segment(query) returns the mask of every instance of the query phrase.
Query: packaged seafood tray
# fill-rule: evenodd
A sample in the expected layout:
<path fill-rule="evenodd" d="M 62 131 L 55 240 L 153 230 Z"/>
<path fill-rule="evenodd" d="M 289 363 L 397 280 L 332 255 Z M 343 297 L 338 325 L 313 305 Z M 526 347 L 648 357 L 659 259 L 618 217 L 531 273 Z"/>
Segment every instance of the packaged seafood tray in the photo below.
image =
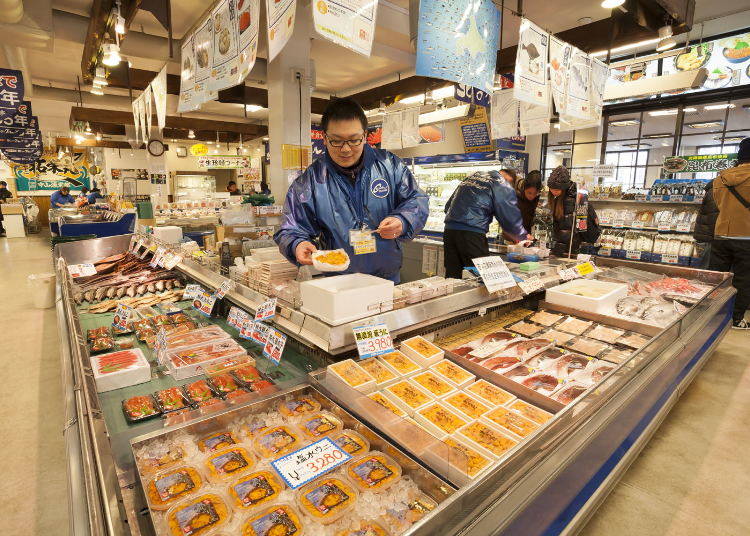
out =
<path fill-rule="evenodd" d="M 545 300 L 551 304 L 557 304 L 594 313 L 605 313 L 613 308 L 618 300 L 626 296 L 629 288 L 624 284 L 597 280 L 579 279 L 564 283 L 546 290 Z"/>
<path fill-rule="evenodd" d="M 233 357 L 240 357 L 247 354 L 246 350 L 233 340 L 226 339 L 221 341 L 177 350 L 168 350 L 166 354 L 166 361 L 167 367 L 174 379 L 179 380 L 202 374 L 206 367 Z"/>
<path fill-rule="evenodd" d="M 102 336 L 104 337 L 99 337 L 90 341 L 89 348 L 90 354 L 99 354 L 105 352 L 109 352 L 116 349 L 116 343 L 114 337 L 110 336 Z"/>
<path fill-rule="evenodd" d="M 432 404 L 415 412 L 414 417 L 415 421 L 423 427 L 430 433 L 438 439 L 442 440 L 470 422 L 469 420 L 437 401 Z"/>
<path fill-rule="evenodd" d="M 424 368 L 426 368 L 436 363 L 442 359 L 444 355 L 443 350 L 420 336 L 416 336 L 401 342 L 400 351 Z"/>
<path fill-rule="evenodd" d="M 536 431 L 540 426 L 539 424 L 506 407 L 498 407 L 482 416 L 482 422 L 508 435 L 512 438 L 521 441 Z"/>
<path fill-rule="evenodd" d="M 135 396 L 122 401 L 123 414 L 129 423 L 134 423 L 139 422 L 161 415 L 161 411 L 153 396 L 151 394 L 142 396 Z"/>
<path fill-rule="evenodd" d="M 184 409 L 191 408 L 191 402 L 180 387 L 173 387 L 155 392 L 154 397 L 163 413 L 167 413 Z"/>
<path fill-rule="evenodd" d="M 429 370 L 436 374 L 436 375 L 459 388 L 466 386 L 474 382 L 476 378 L 474 374 L 472 374 L 449 359 L 444 359 L 431 366 Z"/>
<path fill-rule="evenodd" d="M 534 337 L 539 335 L 545 330 L 544 326 L 536 324 L 526 321 L 521 321 L 510 325 L 506 327 L 510 331 L 517 333 L 526 337 Z"/>
<path fill-rule="evenodd" d="M 105 392 L 150 381 L 151 377 L 151 367 L 143 352 L 139 349 L 129 349 L 91 357 L 91 365 L 97 387 L 97 392 Z"/>
<path fill-rule="evenodd" d="M 208 326 L 180 333 L 167 334 L 167 349 L 176 350 L 182 348 L 192 347 L 198 345 L 231 338 L 230 334 L 225 331 L 220 327 L 215 325 Z"/>
<path fill-rule="evenodd" d="M 109 337 L 107 338 L 112 338 L 113 334 L 111 325 L 106 326 L 102 326 L 97 328 L 87 329 L 87 340 L 90 342 L 100 338 Z"/>
<path fill-rule="evenodd" d="M 565 405 L 569 404 L 575 400 L 588 390 L 591 386 L 589 385 L 581 384 L 577 382 L 570 382 L 572 383 L 567 383 L 557 390 L 551 397 L 554 400 Z"/>
<path fill-rule="evenodd" d="M 526 319 L 532 322 L 546 327 L 550 327 L 563 319 L 564 315 L 555 312 L 544 310 L 540 310 L 535 312 Z"/>
<path fill-rule="evenodd" d="M 401 377 L 399 373 L 384 361 L 378 360 L 375 356 L 358 362 L 361 368 L 363 369 L 372 376 L 376 383 L 376 388 L 380 389 L 398 381 Z"/>
<path fill-rule="evenodd" d="M 343 384 L 344 388 L 349 387 L 366 394 L 372 393 L 377 387 L 377 383 L 371 375 L 357 363 L 351 359 L 347 359 L 342 361 L 332 364 L 327 367 L 327 372 L 330 377 L 326 380 L 332 384 Z"/>
<path fill-rule="evenodd" d="M 413 416 L 415 412 L 430 404 L 434 401 L 433 395 L 428 391 L 410 380 L 405 379 L 382 390 L 382 393 L 395 405 L 409 416 Z"/>
<path fill-rule="evenodd" d="M 198 404 L 212 399 L 218 397 L 218 393 L 214 389 L 206 380 L 202 379 L 183 385 L 183 388 L 189 400 L 194 404 Z"/>
<path fill-rule="evenodd" d="M 452 354 L 459 356 L 466 356 L 475 354 L 480 356 L 502 348 L 507 344 L 519 337 L 519 335 L 505 330 L 494 330 L 490 329 L 489 332 L 479 338 L 466 342 L 464 342 L 449 349 Z"/>
<path fill-rule="evenodd" d="M 541 425 L 545 423 L 553 417 L 553 414 L 543 410 L 534 405 L 519 399 L 507 404 L 508 408 Z"/>
<path fill-rule="evenodd" d="M 555 326 L 555 329 L 567 333 L 575 335 L 580 335 L 593 326 L 593 322 L 588 320 L 581 319 L 573 316 L 569 316 L 560 323 Z"/>
<path fill-rule="evenodd" d="M 449 479 L 461 486 L 469 483 L 494 464 L 492 459 L 482 454 L 459 439 L 457 435 L 445 437 L 441 444 L 436 444 L 425 452 L 423 457 L 426 462 L 439 470 L 443 474 L 449 475 Z"/>
<path fill-rule="evenodd" d="M 342 534 L 360 520 L 372 518 L 371 509 L 381 503 L 386 515 L 378 519 L 386 536 L 401 533 L 434 510 L 454 492 L 449 484 L 406 456 L 402 451 L 309 385 L 302 385 L 284 394 L 235 407 L 224 412 L 152 432 L 131 441 L 139 478 L 151 505 L 150 513 L 157 536 L 241 534 L 289 534 L 290 528 L 296 534 Z M 295 425 L 301 415 L 313 419 L 315 411 L 342 426 L 329 432 L 329 436 L 353 456 L 349 463 L 341 465 L 293 490 L 267 463 L 314 442 Z M 310 407 L 310 412 L 282 414 L 277 410 L 281 407 Z M 475 474 L 488 462 L 477 458 Z"/>
<path fill-rule="evenodd" d="M 381 355 L 377 358 L 390 367 L 402 376 L 410 376 L 422 370 L 420 366 L 401 352 L 397 350 Z"/>
<path fill-rule="evenodd" d="M 411 380 L 428 392 L 435 398 L 440 399 L 455 393 L 458 389 L 455 385 L 432 372 L 428 370 L 411 376 Z"/>
<path fill-rule="evenodd" d="M 606 350 L 608 350 L 611 346 L 603 342 L 585 337 L 581 336 L 582 337 L 577 337 L 569 341 L 563 345 L 564 347 L 574 351 L 582 353 L 592 357 L 597 357 Z"/>
<path fill-rule="evenodd" d="M 498 460 L 505 457 L 519 442 L 508 435 L 488 425 L 481 421 L 473 421 L 457 431 L 456 437 L 461 441 L 487 458 L 493 460 Z"/>

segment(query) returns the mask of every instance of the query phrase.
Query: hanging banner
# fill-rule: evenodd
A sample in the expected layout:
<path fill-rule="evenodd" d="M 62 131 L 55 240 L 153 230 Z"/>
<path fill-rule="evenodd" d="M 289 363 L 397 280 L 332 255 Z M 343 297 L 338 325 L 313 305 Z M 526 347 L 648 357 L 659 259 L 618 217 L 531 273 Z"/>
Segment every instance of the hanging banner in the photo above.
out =
<path fill-rule="evenodd" d="M 601 120 L 603 107 L 605 86 L 609 75 L 609 66 L 602 61 L 592 57 L 591 59 L 590 84 L 590 110 L 592 119 Z"/>
<path fill-rule="evenodd" d="M 19 105 L 14 108 L 0 108 L 0 125 L 7 127 L 30 128 L 38 128 L 38 122 L 36 117 L 32 116 L 32 109 L 30 101 L 22 101 Z"/>
<path fill-rule="evenodd" d="M 181 75 L 180 92 L 177 110 L 178 113 L 182 113 L 192 111 L 199 107 L 200 103 L 196 97 L 195 88 L 195 59 L 194 46 L 195 36 L 191 35 L 188 39 L 183 39 L 181 49 Z"/>
<path fill-rule="evenodd" d="M 213 40 L 213 30 L 212 19 L 209 17 L 206 21 L 199 26 L 195 33 L 194 50 L 195 59 L 194 90 L 194 101 L 197 109 L 201 105 L 208 100 L 210 89 L 208 86 L 208 81 L 211 74 L 211 51 Z"/>
<path fill-rule="evenodd" d="M 491 130 L 493 139 L 513 137 L 517 136 L 519 127 L 519 102 L 514 97 L 512 89 L 506 89 L 497 91 L 492 94 L 491 115 Z M 525 147 L 525 137 L 524 139 L 524 149 Z"/>
<path fill-rule="evenodd" d="M 573 47 L 569 44 L 551 35 L 550 38 L 550 82 L 552 95 L 554 104 L 559 114 L 567 114 L 567 101 L 568 81 L 570 74 L 570 65 Z"/>
<path fill-rule="evenodd" d="M 547 63 L 549 39 L 548 33 L 537 26 L 527 19 L 522 19 L 520 27 L 519 42 L 517 49 L 517 53 L 514 78 L 514 96 L 520 101 L 540 106 L 546 106 L 548 97 Z"/>
<path fill-rule="evenodd" d="M 166 64 L 164 66 L 150 84 L 155 102 L 157 121 L 160 135 L 165 127 L 166 113 L 166 103 L 167 99 L 166 82 L 167 69 Z"/>
<path fill-rule="evenodd" d="M 401 110 L 394 112 L 386 113 L 383 117 L 381 147 L 384 149 L 393 150 L 402 148 L 402 132 L 403 118 Z"/>
<path fill-rule="evenodd" d="M 140 117 L 139 113 L 141 96 L 134 99 L 131 106 L 134 120 L 135 136 L 135 142 L 139 144 L 140 138 Z"/>
<path fill-rule="evenodd" d="M 713 172 L 719 172 L 737 165 L 737 153 L 730 153 L 728 154 L 706 155 L 698 155 L 667 157 L 664 158 L 663 169 L 666 174 L 682 173 Z"/>
<path fill-rule="evenodd" d="M 0 135 L 0 150 L 8 148 L 19 149 L 24 149 L 41 150 L 43 147 L 43 143 L 41 133 L 37 130 L 29 129 L 29 130 L 37 133 L 32 137 L 25 137 L 26 129 L 18 129 L 25 134 L 24 136 L 8 135 Z"/>
<path fill-rule="evenodd" d="M 421 0 L 419 4 L 419 21 L 418 25 L 416 75 L 448 80 L 474 87 L 490 93 L 493 89 L 501 15 L 491 0 L 454 0 L 450 2 L 439 0 Z"/>
<path fill-rule="evenodd" d="M 43 153 L 43 149 L 41 148 L 27 149 L 5 148 L 1 150 L 3 157 L 4 157 L 12 162 L 19 164 L 32 164 L 40 158 Z"/>
<path fill-rule="evenodd" d="M 36 191 L 55 191 L 64 185 L 76 190 L 84 186 L 90 189 L 91 181 L 88 163 L 84 153 L 75 153 L 74 158 L 68 155 L 58 158 L 56 153 L 48 153 L 30 164 L 10 164 L 11 170 L 16 181 L 16 188 L 19 192 Z"/>
<path fill-rule="evenodd" d="M 260 10 L 260 0 L 237 0 L 235 12 L 237 14 L 238 42 L 239 55 L 238 60 L 238 74 L 236 78 L 236 84 L 242 83 L 252 70 L 256 61 L 257 55 L 259 32 Z"/>
<path fill-rule="evenodd" d="M 286 44 L 294 31 L 295 18 L 297 2 L 296 0 L 266 0 L 266 12 L 268 24 L 268 62 L 272 61 L 283 48 Z"/>
<path fill-rule="evenodd" d="M 474 108 L 474 113 L 471 117 L 459 120 L 460 127 L 464 146 L 464 153 L 491 151 L 495 150 L 490 134 L 490 128 L 487 115 L 487 109 L 483 107 L 479 106 Z"/>
<path fill-rule="evenodd" d="M 589 56 L 577 48 L 573 47 L 568 81 L 567 102 L 567 115 L 575 118 L 584 119 L 591 119 L 590 102 L 590 88 L 591 60 Z"/>
<path fill-rule="evenodd" d="M 24 94 L 24 83 L 21 71 L 9 69 L 0 69 L 0 109 L 13 110 L 17 110 L 19 105 L 22 103 Z"/>
<path fill-rule="evenodd" d="M 198 162 L 198 167 L 208 169 L 241 169 L 250 167 L 251 157 L 249 156 L 221 155 L 207 155 L 203 156 L 200 156 Z"/>
<path fill-rule="evenodd" d="M 335 2 L 323 0 L 313 0 L 311 4 L 313 12 L 313 20 L 316 32 L 325 38 L 337 44 L 367 57 L 370 57 L 373 41 L 378 0 L 349 0 L 345 2 Z"/>
<path fill-rule="evenodd" d="M 462 84 L 455 84 L 454 98 L 459 101 L 482 106 L 489 107 L 490 105 L 491 94 L 483 90 Z"/>
<path fill-rule="evenodd" d="M 235 5 L 234 0 L 223 0 L 217 3 L 210 17 L 213 29 L 213 42 L 210 48 L 211 54 L 211 75 L 208 81 L 208 88 L 216 91 L 237 85 L 236 79 L 237 75 L 238 46 L 237 41 L 237 25 Z"/>
<path fill-rule="evenodd" d="M 520 129 L 521 135 L 525 136 L 548 133 L 550 132 L 550 111 L 549 106 L 539 106 L 525 102 L 520 103 Z"/>
<path fill-rule="evenodd" d="M 150 83 L 143 92 L 142 99 L 143 111 L 142 116 L 144 120 L 143 129 L 144 127 L 144 142 L 148 143 L 151 135 L 152 117 L 152 89 Z"/>
<path fill-rule="evenodd" d="M 419 119 L 420 107 L 407 108 L 409 109 L 402 110 L 402 133 L 401 135 L 403 148 L 416 146 L 420 144 L 422 139 L 419 126 Z"/>

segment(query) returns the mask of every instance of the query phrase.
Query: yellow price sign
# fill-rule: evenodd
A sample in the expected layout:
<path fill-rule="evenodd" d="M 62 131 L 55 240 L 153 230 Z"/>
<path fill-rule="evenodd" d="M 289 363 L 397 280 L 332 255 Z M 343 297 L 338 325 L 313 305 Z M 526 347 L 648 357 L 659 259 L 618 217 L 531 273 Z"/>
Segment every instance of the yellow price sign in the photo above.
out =
<path fill-rule="evenodd" d="M 579 275 L 584 276 L 593 273 L 595 270 L 595 268 L 591 262 L 586 262 L 576 265 L 574 269 L 577 271 Z"/>
<path fill-rule="evenodd" d="M 191 155 L 196 156 L 203 156 L 208 154 L 208 145 L 201 143 L 196 143 L 190 147 L 190 151 Z"/>

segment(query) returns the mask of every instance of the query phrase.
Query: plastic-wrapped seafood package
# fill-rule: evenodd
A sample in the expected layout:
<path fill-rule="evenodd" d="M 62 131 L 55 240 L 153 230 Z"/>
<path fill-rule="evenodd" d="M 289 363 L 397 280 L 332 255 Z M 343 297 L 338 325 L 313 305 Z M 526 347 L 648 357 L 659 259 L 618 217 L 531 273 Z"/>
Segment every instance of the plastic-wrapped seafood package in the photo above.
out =
<path fill-rule="evenodd" d="M 599 358 L 600 360 L 618 364 L 623 362 L 630 358 L 634 353 L 630 350 L 624 350 L 615 348 L 611 348 L 601 354 Z"/>
<path fill-rule="evenodd" d="M 589 386 L 575 382 L 570 382 L 572 383 L 566 384 L 556 391 L 551 397 L 554 400 L 566 405 L 569 404 L 575 400 L 588 390 Z"/>
<path fill-rule="evenodd" d="M 534 369 L 547 369 L 553 366 L 559 358 L 567 353 L 557 347 L 553 347 L 545 350 L 528 360 L 525 365 Z"/>
<path fill-rule="evenodd" d="M 594 358 L 584 355 L 568 352 L 547 366 L 546 369 L 560 378 L 566 378 L 569 376 L 587 368 Z"/>
<path fill-rule="evenodd" d="M 632 332 L 625 334 L 621 337 L 617 339 L 616 343 L 623 345 L 633 348 L 638 349 L 644 346 L 649 342 L 650 338 L 644 335 L 637 333 Z"/>
<path fill-rule="evenodd" d="M 591 338 L 611 344 L 615 343 L 625 332 L 624 330 L 607 326 L 601 324 L 597 324 L 585 334 L 585 336 Z"/>
<path fill-rule="evenodd" d="M 668 253 L 668 246 L 669 240 L 666 235 L 658 235 L 654 238 L 653 253 L 662 254 Z"/>
<path fill-rule="evenodd" d="M 684 237 L 681 242 L 679 250 L 679 256 L 687 257 L 691 257 L 695 256 L 695 240 L 691 237 Z"/>
<path fill-rule="evenodd" d="M 522 385 L 539 393 L 549 397 L 559 386 L 562 380 L 551 373 L 545 372 L 540 372 L 532 374 L 525 378 L 521 379 L 513 379 Z"/>
<path fill-rule="evenodd" d="M 507 327 L 508 330 L 515 332 L 528 337 L 533 337 L 537 335 L 543 331 L 543 327 L 539 325 L 524 321 L 520 321 Z"/>
<path fill-rule="evenodd" d="M 545 338 L 532 338 L 534 339 L 514 341 L 506 346 L 501 352 L 503 356 L 514 356 L 523 361 L 535 355 L 552 346 L 553 346 L 553 341 Z"/>
<path fill-rule="evenodd" d="M 616 365 L 597 359 L 592 359 L 585 368 L 573 372 L 570 376 L 571 379 L 581 384 L 589 386 L 596 384 L 603 380 L 610 372 L 616 368 Z"/>
<path fill-rule="evenodd" d="M 622 249 L 629 251 L 637 250 L 638 238 L 638 234 L 634 231 L 626 231 L 623 243 Z"/>
<path fill-rule="evenodd" d="M 553 312 L 544 310 L 540 310 L 528 317 L 530 321 L 543 326 L 549 327 L 553 325 L 564 318 L 563 314 Z"/>
<path fill-rule="evenodd" d="M 563 346 L 571 350 L 585 354 L 592 357 L 596 357 L 602 352 L 611 347 L 608 345 L 600 341 L 583 337 L 579 337 L 568 342 Z"/>
<path fill-rule="evenodd" d="M 554 327 L 558 330 L 576 335 L 580 335 L 592 326 L 594 322 L 581 319 L 571 316 L 569 316 L 562 322 Z"/>

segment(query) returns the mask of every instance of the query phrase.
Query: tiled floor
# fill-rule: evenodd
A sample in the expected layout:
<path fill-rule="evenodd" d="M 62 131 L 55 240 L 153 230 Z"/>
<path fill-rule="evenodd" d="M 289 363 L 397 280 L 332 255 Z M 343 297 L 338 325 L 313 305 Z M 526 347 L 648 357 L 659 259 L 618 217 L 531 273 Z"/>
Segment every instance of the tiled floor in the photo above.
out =
<path fill-rule="evenodd" d="M 652 440 L 581 534 L 587 536 L 652 535 L 664 536 L 692 534 L 729 536 L 750 534 L 750 495 L 748 491 L 750 426 L 750 333 L 729 333 L 718 350 L 667 418 Z M 43 235 L 33 235 L 25 239 L 0 239 L 0 310 L 4 382 L 0 419 L 5 431 L 0 467 L 0 499 L 3 505 L 3 533 L 16 535 L 48 534 L 67 535 L 67 497 L 65 459 L 62 437 L 63 418 L 56 317 L 54 309 L 41 310 L 32 308 L 32 297 L 26 286 L 27 274 L 51 271 L 49 239 Z"/>

